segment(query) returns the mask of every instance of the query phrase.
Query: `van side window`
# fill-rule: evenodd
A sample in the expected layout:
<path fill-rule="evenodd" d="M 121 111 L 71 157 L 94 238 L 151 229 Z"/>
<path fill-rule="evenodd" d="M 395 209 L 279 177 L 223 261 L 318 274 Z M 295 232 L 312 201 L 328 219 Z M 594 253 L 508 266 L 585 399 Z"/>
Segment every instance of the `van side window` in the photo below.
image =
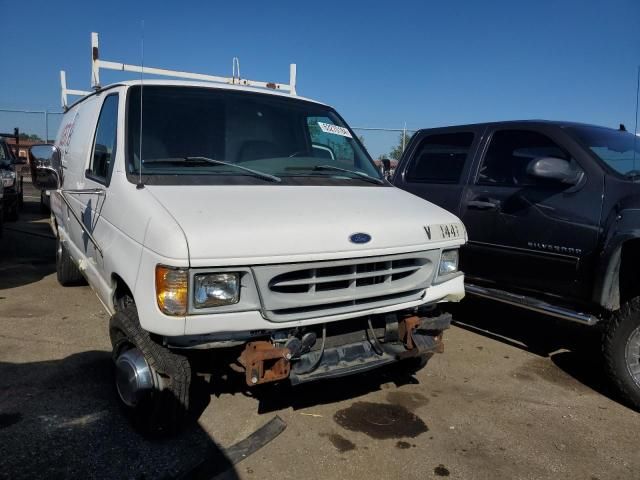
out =
<path fill-rule="evenodd" d="M 532 186 L 547 183 L 543 180 L 533 178 L 527 174 L 527 167 L 533 159 L 541 157 L 554 157 L 571 162 L 571 156 L 547 136 L 534 131 L 522 130 L 500 130 L 493 134 L 485 157 L 478 175 L 477 183 L 483 185 L 524 186 Z"/>
<path fill-rule="evenodd" d="M 421 140 L 412 164 L 408 168 L 406 175 L 406 181 L 420 183 L 458 183 L 474 138 L 473 132 L 458 132 L 452 133 L 429 135 Z"/>
<path fill-rule="evenodd" d="M 98 121 L 91 161 L 87 175 L 101 182 L 108 183 L 110 179 L 116 154 L 117 132 L 118 104 L 118 94 L 111 94 L 105 98 Z"/>

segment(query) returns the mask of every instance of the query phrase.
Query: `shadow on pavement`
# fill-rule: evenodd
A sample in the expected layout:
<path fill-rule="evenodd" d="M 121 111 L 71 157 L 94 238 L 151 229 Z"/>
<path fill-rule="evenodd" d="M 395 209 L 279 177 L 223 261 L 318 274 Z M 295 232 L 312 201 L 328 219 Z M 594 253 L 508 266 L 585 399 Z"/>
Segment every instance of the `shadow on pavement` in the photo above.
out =
<path fill-rule="evenodd" d="M 49 214 L 41 211 L 39 203 L 25 201 L 18 222 L 5 222 L 2 236 L 0 240 L 0 290 L 13 288 L 36 282 L 55 271 L 55 240 L 47 221 Z"/>
<path fill-rule="evenodd" d="M 88 351 L 68 356 L 61 360 L 25 363 L 0 362 L 0 443 L 2 450 L 0 457 L 0 478 L 14 479 L 27 478 L 198 478 L 238 479 L 234 464 L 259 447 L 264 437 L 274 438 L 285 426 L 277 417 L 245 441 L 224 450 L 194 421 L 185 432 L 169 438 L 149 438 L 135 431 L 119 404 L 113 383 L 113 368 L 110 353 L 105 351 Z M 286 384 L 266 385 L 251 391 L 244 383 L 244 376 L 234 373 L 224 380 L 216 379 L 209 384 L 195 381 L 193 394 L 198 397 L 192 416 L 197 418 L 213 398 L 222 394 L 241 394 L 255 397 L 259 404 L 257 413 L 264 414 L 288 408 L 299 409 L 359 397 L 380 389 L 384 383 L 392 382 L 399 386 L 419 382 L 402 363 L 359 375 L 291 387 Z"/>
<path fill-rule="evenodd" d="M 616 393 L 609 383 L 605 373 L 602 361 L 599 330 L 492 301 L 469 298 L 454 307 L 454 317 L 456 326 L 530 352 L 542 357 L 549 358 L 554 365 L 581 383 L 595 391 L 615 401 L 621 402 Z"/>
<path fill-rule="evenodd" d="M 380 367 L 372 371 L 340 378 L 323 380 L 295 386 L 287 384 L 280 384 L 271 386 L 265 385 L 263 389 L 259 389 L 254 395 L 259 401 L 259 413 L 266 413 L 290 407 L 295 410 L 308 408 L 319 405 L 335 403 L 347 400 L 353 400 L 381 389 L 382 385 L 388 383 L 393 383 L 397 386 L 419 383 L 418 379 L 410 372 L 403 363 Z"/>
<path fill-rule="evenodd" d="M 112 365 L 110 353 L 102 351 L 89 351 L 72 355 L 60 360 L 19 364 L 0 362 L 0 443 L 2 450 L 0 457 L 0 478 L 205 478 L 191 473 L 206 459 L 208 463 L 207 478 L 237 478 L 234 468 L 224 452 L 196 422 L 178 436 L 162 439 L 148 439 L 134 431 L 120 408 L 112 380 Z"/>
<path fill-rule="evenodd" d="M 246 386 L 244 374 L 237 373 L 228 368 L 228 363 L 221 362 L 213 369 L 209 387 L 209 391 L 212 396 L 217 397 L 223 394 L 243 395 L 255 398 L 258 402 L 258 413 L 263 414 L 280 411 L 289 408 L 296 410 L 354 399 L 382 389 L 382 384 L 393 383 L 397 386 L 420 383 L 413 372 L 402 362 L 385 366 L 366 372 L 339 378 L 321 380 L 294 386 L 287 382 L 261 385 L 250 387 Z"/>

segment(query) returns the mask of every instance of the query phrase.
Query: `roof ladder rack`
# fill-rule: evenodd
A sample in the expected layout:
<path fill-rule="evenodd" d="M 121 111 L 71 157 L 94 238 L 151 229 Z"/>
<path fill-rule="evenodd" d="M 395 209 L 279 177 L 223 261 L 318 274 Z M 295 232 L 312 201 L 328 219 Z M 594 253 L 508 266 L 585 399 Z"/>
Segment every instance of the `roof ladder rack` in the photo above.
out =
<path fill-rule="evenodd" d="M 83 96 L 89 95 L 93 92 L 88 91 L 69 89 L 67 88 L 66 79 L 66 73 L 64 70 L 60 70 L 61 94 L 61 103 L 64 110 L 66 111 L 68 107 L 68 95 Z"/>
<path fill-rule="evenodd" d="M 288 84 L 269 82 L 245 79 L 240 77 L 240 67 L 238 58 L 234 56 L 231 77 L 218 76 L 142 66 L 126 64 L 119 62 L 108 61 L 100 59 L 98 33 L 92 31 L 91 38 L 91 61 L 92 67 L 91 84 L 92 90 L 101 90 L 100 77 L 100 70 L 103 69 L 139 73 L 209 82 L 285 91 L 296 97 L 296 79 L 297 73 L 296 64 L 290 64 L 290 79 Z M 68 89 L 66 85 L 66 78 L 65 71 L 60 72 L 62 90 L 61 97 L 62 106 L 66 110 L 68 106 L 67 95 L 86 96 L 93 92 Z"/>

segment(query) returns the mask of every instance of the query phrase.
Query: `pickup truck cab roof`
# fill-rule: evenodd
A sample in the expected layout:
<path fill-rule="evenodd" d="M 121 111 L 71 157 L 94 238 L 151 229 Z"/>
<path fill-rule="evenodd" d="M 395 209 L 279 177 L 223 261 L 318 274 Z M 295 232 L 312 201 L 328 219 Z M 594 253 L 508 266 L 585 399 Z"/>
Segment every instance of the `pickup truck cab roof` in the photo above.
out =
<path fill-rule="evenodd" d="M 573 121 L 534 119 L 524 119 L 522 120 L 515 120 L 493 121 L 464 124 L 449 125 L 419 129 L 418 131 L 425 131 L 451 129 L 459 130 L 472 127 L 508 127 L 517 125 L 542 126 L 556 126 L 560 127 L 579 126 L 590 126 L 600 128 L 610 128 L 592 124 Z"/>

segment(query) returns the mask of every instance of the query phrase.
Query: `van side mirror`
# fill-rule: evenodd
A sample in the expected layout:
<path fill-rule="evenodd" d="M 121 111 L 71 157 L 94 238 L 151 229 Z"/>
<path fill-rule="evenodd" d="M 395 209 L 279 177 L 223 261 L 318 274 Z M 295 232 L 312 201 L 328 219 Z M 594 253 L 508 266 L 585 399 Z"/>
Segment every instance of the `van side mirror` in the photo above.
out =
<path fill-rule="evenodd" d="M 33 185 L 40 190 L 55 190 L 60 188 L 62 184 L 62 169 L 60 151 L 56 146 L 47 144 L 39 144 L 32 146 L 29 150 L 30 163 L 32 180 Z"/>
<path fill-rule="evenodd" d="M 532 160 L 527 167 L 527 174 L 536 178 L 556 181 L 565 184 L 574 185 L 578 183 L 582 177 L 583 171 L 572 165 L 569 161 L 554 157 L 539 157 Z"/>

